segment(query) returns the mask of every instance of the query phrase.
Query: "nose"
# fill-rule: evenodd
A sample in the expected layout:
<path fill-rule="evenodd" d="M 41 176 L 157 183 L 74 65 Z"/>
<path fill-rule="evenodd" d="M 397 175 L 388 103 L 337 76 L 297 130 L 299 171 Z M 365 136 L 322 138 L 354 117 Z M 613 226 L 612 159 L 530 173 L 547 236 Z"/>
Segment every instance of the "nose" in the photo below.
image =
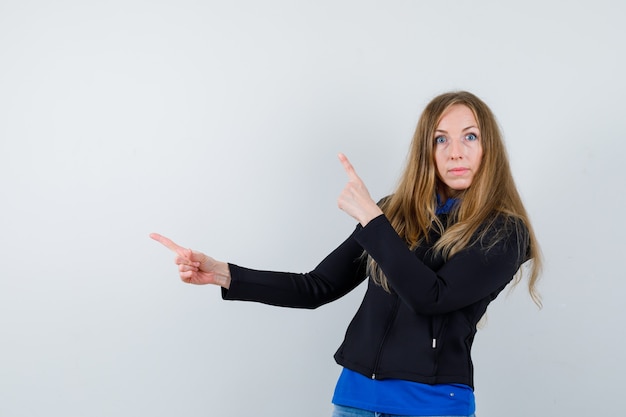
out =
<path fill-rule="evenodd" d="M 451 160 L 455 160 L 462 159 L 462 144 L 460 140 L 456 139 L 453 140 L 452 139 L 448 149 L 449 151 L 449 157 Z"/>

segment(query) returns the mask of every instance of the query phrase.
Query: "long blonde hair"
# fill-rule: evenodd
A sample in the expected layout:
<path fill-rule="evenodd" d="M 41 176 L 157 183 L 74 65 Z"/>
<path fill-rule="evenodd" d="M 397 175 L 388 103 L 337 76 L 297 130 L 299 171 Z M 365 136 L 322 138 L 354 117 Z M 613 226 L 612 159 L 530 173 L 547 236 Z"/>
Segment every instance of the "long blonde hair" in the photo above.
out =
<path fill-rule="evenodd" d="M 434 228 L 440 232 L 441 236 L 434 245 L 434 250 L 438 251 L 447 259 L 474 242 L 482 237 L 488 228 L 484 226 L 495 219 L 497 213 L 519 221 L 506 223 L 519 225 L 520 221 L 527 228 L 528 248 L 520 248 L 533 261 L 529 263 L 528 288 L 531 298 L 541 308 L 541 299 L 536 287 L 541 268 L 541 252 L 528 216 L 514 182 L 504 144 L 496 119 L 487 104 L 469 92 L 461 91 L 446 93 L 435 97 L 425 108 L 420 118 L 408 153 L 406 166 L 394 193 L 381 202 L 381 208 L 398 234 L 404 239 L 409 247 L 414 248 L 423 240 L 428 238 L 430 231 Z M 453 212 L 454 223 L 445 229 L 436 215 L 436 192 L 439 184 L 434 157 L 435 131 L 444 112 L 452 105 L 466 105 L 473 113 L 481 133 L 482 157 L 480 167 L 469 188 L 459 194 L 461 202 Z M 390 292 L 388 281 L 377 263 L 367 254 L 368 273 L 373 280 Z M 519 283 L 522 278 L 521 267 L 514 279 L 514 284 Z"/>

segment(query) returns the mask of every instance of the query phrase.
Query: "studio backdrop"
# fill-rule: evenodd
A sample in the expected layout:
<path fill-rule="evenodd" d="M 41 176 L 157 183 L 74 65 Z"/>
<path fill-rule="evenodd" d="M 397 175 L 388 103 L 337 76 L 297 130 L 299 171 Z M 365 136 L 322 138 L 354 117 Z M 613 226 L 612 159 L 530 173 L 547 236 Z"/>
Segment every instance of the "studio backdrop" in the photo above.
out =
<path fill-rule="evenodd" d="M 125 0 L 85 1 L 0 0 L 0 415 L 8 417 L 65 416 L 330 416 L 333 387 L 341 369 L 331 358 L 362 298 L 364 286 L 338 301 L 315 310 L 282 309 L 258 304 L 221 301 L 219 288 L 191 286 L 180 282 L 172 253 L 147 237 L 153 231 L 219 259 L 252 268 L 304 272 L 312 269 L 352 231 L 356 222 L 337 208 L 337 198 L 347 179 L 336 154 L 346 153 L 376 200 L 394 191 L 419 114 L 432 97 L 450 90 L 470 90 L 490 105 L 502 128 L 516 181 L 542 245 L 546 265 L 540 286 L 545 308 L 538 310 L 523 285 L 504 293 L 492 304 L 474 345 L 477 415 L 486 417 L 619 415 L 622 411 L 621 389 L 626 371 L 624 324 L 624 165 L 626 125 L 625 5 L 623 1 L 372 1 L 368 0 L 264 1 Z"/>

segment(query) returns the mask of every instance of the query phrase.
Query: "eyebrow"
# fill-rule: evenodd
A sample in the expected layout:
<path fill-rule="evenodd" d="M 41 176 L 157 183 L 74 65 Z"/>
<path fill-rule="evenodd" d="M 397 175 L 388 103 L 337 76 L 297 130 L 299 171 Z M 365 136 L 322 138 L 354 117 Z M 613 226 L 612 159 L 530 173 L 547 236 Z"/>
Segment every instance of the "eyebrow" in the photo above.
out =
<path fill-rule="evenodd" d="M 472 125 L 472 126 L 467 127 L 463 129 L 462 128 L 462 132 L 464 132 L 468 130 L 475 129 L 479 130 L 477 126 Z M 448 133 L 446 130 L 438 129 L 436 129 L 435 132 Z"/>

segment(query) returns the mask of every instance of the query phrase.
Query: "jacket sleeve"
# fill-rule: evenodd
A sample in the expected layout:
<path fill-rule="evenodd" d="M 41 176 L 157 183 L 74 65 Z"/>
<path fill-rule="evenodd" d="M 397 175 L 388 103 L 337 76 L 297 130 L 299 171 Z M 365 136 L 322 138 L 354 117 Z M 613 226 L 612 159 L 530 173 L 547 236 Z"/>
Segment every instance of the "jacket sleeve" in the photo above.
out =
<path fill-rule="evenodd" d="M 315 308 L 337 299 L 351 291 L 365 279 L 365 263 L 361 257 L 363 249 L 354 239 L 354 234 L 362 227 L 358 226 L 356 230 L 338 247 L 332 252 L 313 270 L 307 273 L 297 273 L 254 270 L 229 263 L 231 282 L 229 290 L 222 289 L 222 299 L 229 300 L 254 301 L 277 306 L 304 308 Z"/>
<path fill-rule="evenodd" d="M 487 247 L 479 242 L 467 247 L 448 259 L 439 269 L 433 270 L 421 261 L 396 232 L 384 215 L 380 215 L 355 233 L 355 239 L 370 255 L 378 264 L 385 275 L 393 290 L 414 312 L 421 314 L 444 314 L 470 305 L 488 297 L 495 297 L 511 280 L 524 260 L 526 237 L 524 232 L 521 237 L 513 231 L 504 233 L 495 245 Z M 496 222 L 486 239 L 502 231 L 503 222 Z"/>

